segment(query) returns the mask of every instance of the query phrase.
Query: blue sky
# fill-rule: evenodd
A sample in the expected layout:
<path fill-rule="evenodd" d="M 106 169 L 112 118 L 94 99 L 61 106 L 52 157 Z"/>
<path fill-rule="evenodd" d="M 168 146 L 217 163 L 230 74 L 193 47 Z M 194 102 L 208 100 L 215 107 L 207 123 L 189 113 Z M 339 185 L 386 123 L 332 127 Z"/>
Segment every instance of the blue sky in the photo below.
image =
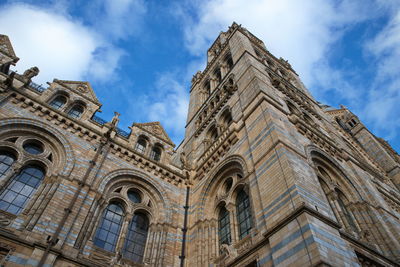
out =
<path fill-rule="evenodd" d="M 122 113 L 120 126 L 126 129 L 134 122 L 160 121 L 176 144 L 183 139 L 191 77 L 197 71 L 205 68 L 206 51 L 220 31 L 225 31 L 233 21 L 241 24 L 265 42 L 268 49 L 276 56 L 288 59 L 317 100 L 335 107 L 342 103 L 359 116 L 374 134 L 388 140 L 396 150 L 400 151 L 400 95 L 400 0 L 233 0 L 185 1 L 103 0 L 81 1 L 54 0 L 42 1 L 0 1 L 0 32 L 10 36 L 17 54 L 21 59 L 16 68 L 20 72 L 36 64 L 42 72 L 33 81 L 44 84 L 54 78 L 69 80 L 88 80 L 103 104 L 101 118 L 110 119 L 115 111 Z"/>

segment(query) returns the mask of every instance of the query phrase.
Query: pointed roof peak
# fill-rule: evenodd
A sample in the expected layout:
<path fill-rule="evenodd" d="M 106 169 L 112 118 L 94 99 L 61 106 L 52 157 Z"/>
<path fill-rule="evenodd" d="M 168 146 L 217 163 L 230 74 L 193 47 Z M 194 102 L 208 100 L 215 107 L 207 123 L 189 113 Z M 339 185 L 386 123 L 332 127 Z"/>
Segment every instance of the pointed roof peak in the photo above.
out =
<path fill-rule="evenodd" d="M 73 90 L 74 91 L 80 95 L 96 103 L 96 104 L 100 104 L 94 92 L 94 91 L 89 82 L 85 81 L 79 81 L 61 80 L 55 79 L 54 81 L 63 86 Z"/>
<path fill-rule="evenodd" d="M 175 145 L 169 137 L 165 130 L 159 121 L 154 121 L 156 122 L 138 123 L 133 123 L 132 127 L 137 127 L 149 133 L 175 147 Z"/>

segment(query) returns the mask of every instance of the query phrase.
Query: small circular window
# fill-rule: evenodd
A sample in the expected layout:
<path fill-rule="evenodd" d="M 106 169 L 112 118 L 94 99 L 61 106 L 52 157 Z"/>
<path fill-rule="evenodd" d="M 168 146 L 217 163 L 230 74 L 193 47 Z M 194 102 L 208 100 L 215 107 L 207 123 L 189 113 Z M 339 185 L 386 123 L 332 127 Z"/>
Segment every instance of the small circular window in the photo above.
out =
<path fill-rule="evenodd" d="M 44 149 L 43 144 L 38 141 L 29 141 L 25 143 L 24 143 L 23 147 L 25 151 L 31 154 L 36 155 L 43 153 Z"/>
<path fill-rule="evenodd" d="M 128 198 L 133 202 L 136 203 L 140 203 L 141 201 L 141 197 L 139 193 L 135 191 L 128 191 L 127 196 L 128 194 Z"/>

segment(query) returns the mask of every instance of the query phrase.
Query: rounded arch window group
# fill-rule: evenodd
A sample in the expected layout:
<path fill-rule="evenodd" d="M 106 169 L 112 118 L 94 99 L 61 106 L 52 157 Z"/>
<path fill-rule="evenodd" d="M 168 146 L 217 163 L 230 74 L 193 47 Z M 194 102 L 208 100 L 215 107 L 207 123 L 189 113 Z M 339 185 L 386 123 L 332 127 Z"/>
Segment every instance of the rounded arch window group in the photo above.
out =
<path fill-rule="evenodd" d="M 217 186 L 215 192 L 217 197 L 215 203 L 216 209 L 214 215 L 217 220 L 218 226 L 218 241 L 221 252 L 222 245 L 231 245 L 232 243 L 245 238 L 250 235 L 254 226 L 253 217 L 254 219 L 248 185 L 244 178 L 243 172 L 234 166 L 227 166 L 228 170 L 223 171 L 221 175 L 217 175 Z"/>
<path fill-rule="evenodd" d="M 49 99 L 48 104 L 55 109 L 61 111 L 66 112 L 68 116 L 72 118 L 77 119 L 81 117 L 85 110 L 86 106 L 84 102 L 79 100 L 75 101 L 71 101 L 68 93 L 63 91 L 58 91 Z"/>
<path fill-rule="evenodd" d="M 140 135 L 137 140 L 136 144 L 135 145 L 135 149 L 138 153 L 142 154 L 147 155 L 148 147 L 152 146 L 151 147 L 149 158 L 153 160 L 158 162 L 161 161 L 163 149 L 163 147 L 161 144 L 157 143 L 151 146 L 150 142 L 149 138 L 148 137 L 144 135 Z"/>
<path fill-rule="evenodd" d="M 93 240 L 93 244 L 97 247 L 110 252 L 115 252 L 118 246 L 124 259 L 137 263 L 142 263 L 148 236 L 151 218 L 152 208 L 151 199 L 149 195 L 135 186 L 124 185 L 122 186 L 117 186 L 110 195 L 108 201 L 103 210 L 96 229 Z M 127 227 L 122 227 L 125 223 Z"/>
<path fill-rule="evenodd" d="M 13 136 L 0 139 L 0 183 L 1 187 L 0 192 L 0 210 L 16 215 L 20 214 L 31 200 L 45 178 L 48 167 L 52 165 L 53 155 L 52 149 L 41 140 L 33 136 Z"/>

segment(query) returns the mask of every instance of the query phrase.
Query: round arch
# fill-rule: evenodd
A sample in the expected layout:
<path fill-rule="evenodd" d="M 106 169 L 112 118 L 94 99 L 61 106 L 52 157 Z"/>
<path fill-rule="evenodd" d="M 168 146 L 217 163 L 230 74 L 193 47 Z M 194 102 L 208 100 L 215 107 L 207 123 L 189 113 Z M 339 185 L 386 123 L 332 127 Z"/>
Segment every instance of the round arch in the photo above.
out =
<path fill-rule="evenodd" d="M 160 213 L 164 211 L 164 217 L 167 222 L 171 222 L 172 218 L 171 208 L 171 204 L 167 194 L 160 183 L 156 181 L 146 174 L 134 169 L 119 169 L 109 173 L 99 180 L 100 182 L 94 186 L 99 192 L 106 195 L 116 187 L 120 184 L 127 183 L 135 184 L 143 190 L 147 191 L 147 194 L 154 197 L 154 204 L 158 203 L 160 206 L 158 210 Z"/>
<path fill-rule="evenodd" d="M 57 151 L 60 155 L 60 162 L 52 172 L 56 171 L 60 171 L 60 175 L 68 177 L 71 173 L 75 164 L 75 158 L 72 147 L 68 140 L 64 136 L 61 132 L 54 128 L 50 125 L 37 120 L 25 118 L 11 118 L 7 119 L 0 120 L 0 134 L 5 134 L 9 132 L 13 133 L 22 132 L 31 132 L 37 135 L 44 135 L 45 139 L 46 135 L 59 143 L 57 147 Z"/>
<path fill-rule="evenodd" d="M 309 163 L 313 168 L 318 175 L 318 166 L 322 167 L 326 171 L 328 171 L 328 174 L 334 174 L 330 175 L 330 179 L 332 179 L 338 184 L 340 189 L 345 193 L 347 197 L 355 201 L 362 200 L 363 198 L 359 187 L 357 187 L 355 183 L 349 179 L 349 176 L 342 166 L 328 154 L 317 147 L 313 145 L 309 145 L 306 149 L 307 156 Z M 329 181 L 325 181 L 326 182 L 329 186 Z"/>
<path fill-rule="evenodd" d="M 200 194 L 201 202 L 200 207 L 204 209 L 206 204 L 209 199 L 210 201 L 210 196 L 214 196 L 216 191 L 220 184 L 226 180 L 220 179 L 219 178 L 224 175 L 231 172 L 239 172 L 243 175 L 242 179 L 248 176 L 248 170 L 245 161 L 241 156 L 237 155 L 233 155 L 228 157 L 210 172 L 209 177 L 204 184 L 202 190 Z M 201 220 L 204 218 L 204 213 L 199 214 Z"/>

